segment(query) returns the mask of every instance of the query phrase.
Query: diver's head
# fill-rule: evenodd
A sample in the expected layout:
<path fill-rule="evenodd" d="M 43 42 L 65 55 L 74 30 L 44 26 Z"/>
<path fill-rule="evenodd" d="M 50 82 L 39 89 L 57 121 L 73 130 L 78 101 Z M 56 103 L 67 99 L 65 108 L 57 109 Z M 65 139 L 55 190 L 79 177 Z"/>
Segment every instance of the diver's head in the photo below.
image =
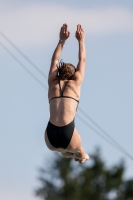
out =
<path fill-rule="evenodd" d="M 57 65 L 58 73 L 57 72 L 57 77 L 61 80 L 67 80 L 71 79 L 71 78 L 74 74 L 76 70 L 75 66 L 69 63 L 65 63 L 61 60 Z"/>

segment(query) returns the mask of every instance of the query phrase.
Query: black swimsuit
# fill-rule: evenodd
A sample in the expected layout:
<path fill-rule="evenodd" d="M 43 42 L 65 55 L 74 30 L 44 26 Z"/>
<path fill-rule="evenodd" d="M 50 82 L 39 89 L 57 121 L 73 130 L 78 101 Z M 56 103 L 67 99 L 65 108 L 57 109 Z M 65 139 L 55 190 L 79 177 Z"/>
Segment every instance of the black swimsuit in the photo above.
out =
<path fill-rule="evenodd" d="M 68 124 L 64 126 L 59 127 L 54 125 L 49 121 L 47 127 L 47 134 L 49 141 L 53 147 L 57 148 L 61 148 L 66 149 L 69 144 L 72 137 L 73 133 L 75 127 L 74 120 Z M 63 96 L 63 93 L 68 82 L 68 80 L 65 84 L 63 89 L 61 89 L 60 80 L 58 79 L 59 86 L 60 90 L 60 96 L 56 96 L 51 98 L 49 101 L 49 104 L 51 100 L 55 98 L 70 98 L 78 102 L 79 104 L 79 100 L 76 99 L 72 97 L 67 96 Z"/>
<path fill-rule="evenodd" d="M 72 97 L 68 96 L 63 96 L 63 93 L 68 82 L 69 81 L 66 82 L 63 89 L 61 87 L 60 80 L 58 78 L 58 82 L 60 90 L 60 96 L 56 96 L 51 98 L 49 101 L 49 104 L 51 100 L 55 98 L 70 98 L 78 102 L 79 104 L 79 100 L 76 99 Z"/>

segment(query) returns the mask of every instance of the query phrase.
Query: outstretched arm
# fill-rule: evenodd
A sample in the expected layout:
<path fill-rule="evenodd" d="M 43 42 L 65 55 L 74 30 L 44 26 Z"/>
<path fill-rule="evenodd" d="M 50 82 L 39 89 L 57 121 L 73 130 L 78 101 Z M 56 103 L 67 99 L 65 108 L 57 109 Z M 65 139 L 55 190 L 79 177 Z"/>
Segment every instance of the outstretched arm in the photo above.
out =
<path fill-rule="evenodd" d="M 60 38 L 56 48 L 54 52 L 52 57 L 51 64 L 50 68 L 49 75 L 53 73 L 51 72 L 54 72 L 57 68 L 56 66 L 60 57 L 63 47 L 64 44 L 68 37 L 69 37 L 70 33 L 68 30 L 68 26 L 67 24 L 63 24 L 63 26 L 61 28 L 59 38 Z"/>
<path fill-rule="evenodd" d="M 84 31 L 81 25 L 78 24 L 77 26 L 77 30 L 75 35 L 78 41 L 79 45 L 79 59 L 77 67 L 77 71 L 76 69 L 78 77 L 81 81 L 82 81 L 84 77 L 84 74 L 86 62 L 86 56 L 85 41 L 85 36 Z"/>

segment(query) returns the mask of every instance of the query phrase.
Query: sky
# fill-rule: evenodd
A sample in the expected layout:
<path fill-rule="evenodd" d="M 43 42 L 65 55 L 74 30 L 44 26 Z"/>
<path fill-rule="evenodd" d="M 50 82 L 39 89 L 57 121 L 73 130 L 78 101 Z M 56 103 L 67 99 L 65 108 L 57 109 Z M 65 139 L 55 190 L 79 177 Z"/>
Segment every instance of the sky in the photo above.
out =
<path fill-rule="evenodd" d="M 49 119 L 49 105 L 47 95 L 47 76 L 49 69 L 51 57 L 59 39 L 59 30 L 63 23 L 67 23 L 70 31 L 70 37 L 64 46 L 61 57 L 64 61 L 77 65 L 78 59 L 78 45 L 75 36 L 76 27 L 78 23 L 82 24 L 85 32 L 85 40 L 87 56 L 87 62 L 85 76 L 81 89 L 81 95 L 79 107 L 83 110 L 127 151 L 133 157 L 133 147 L 132 143 L 133 139 L 133 58 L 133 0 L 113 0 L 109 1 L 103 0 L 66 1 L 56 0 L 31 1 L 21 0 L 17 1 L 11 0 L 0 1 L 0 199 L 5 200 L 20 200 L 24 199 L 29 200 L 35 200 L 34 191 L 40 184 L 37 179 L 39 167 L 45 166 L 54 159 L 55 153 L 47 149 L 43 139 L 46 126 Z M 113 166 L 119 163 L 121 159 L 124 159 L 126 170 L 124 179 L 133 178 L 133 162 L 130 158 L 113 147 L 98 134 L 83 123 L 80 119 L 80 116 L 95 128 L 95 126 L 78 110 L 76 119 L 76 126 L 81 136 L 84 149 L 90 154 L 94 152 L 98 145 L 101 149 L 102 158 L 105 162 L 107 167 Z M 4 39 L 3 34 L 25 54 L 46 76 L 43 76 L 12 47 L 7 40 Z M 13 54 L 9 56 L 9 51 Z"/>

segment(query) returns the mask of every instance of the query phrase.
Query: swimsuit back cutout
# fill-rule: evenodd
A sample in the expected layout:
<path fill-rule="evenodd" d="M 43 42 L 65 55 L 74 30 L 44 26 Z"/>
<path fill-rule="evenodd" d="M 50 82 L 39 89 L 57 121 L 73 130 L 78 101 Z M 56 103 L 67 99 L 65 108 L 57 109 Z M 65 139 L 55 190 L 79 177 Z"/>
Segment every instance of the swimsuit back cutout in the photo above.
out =
<path fill-rule="evenodd" d="M 67 84 L 69 80 L 66 82 L 62 90 L 59 78 L 58 81 L 60 92 L 60 96 L 56 96 L 51 98 L 49 101 L 49 104 L 51 100 L 55 98 L 70 98 L 78 102 L 79 104 L 79 100 L 76 99 L 72 97 L 68 96 L 63 96 L 63 93 Z"/>

